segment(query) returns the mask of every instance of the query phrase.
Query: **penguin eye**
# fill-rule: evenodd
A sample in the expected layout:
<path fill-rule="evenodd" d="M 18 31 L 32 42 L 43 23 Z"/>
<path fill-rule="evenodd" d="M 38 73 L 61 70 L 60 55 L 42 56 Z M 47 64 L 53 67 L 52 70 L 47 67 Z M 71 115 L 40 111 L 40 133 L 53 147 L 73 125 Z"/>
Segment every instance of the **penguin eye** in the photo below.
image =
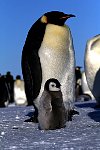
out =
<path fill-rule="evenodd" d="M 56 85 L 55 83 L 51 82 L 49 85 L 49 91 L 55 91 Z"/>
<path fill-rule="evenodd" d="M 50 87 L 56 87 L 56 84 L 54 83 L 49 84 L 52 86 Z"/>
<path fill-rule="evenodd" d="M 56 86 L 52 84 L 52 87 Z"/>

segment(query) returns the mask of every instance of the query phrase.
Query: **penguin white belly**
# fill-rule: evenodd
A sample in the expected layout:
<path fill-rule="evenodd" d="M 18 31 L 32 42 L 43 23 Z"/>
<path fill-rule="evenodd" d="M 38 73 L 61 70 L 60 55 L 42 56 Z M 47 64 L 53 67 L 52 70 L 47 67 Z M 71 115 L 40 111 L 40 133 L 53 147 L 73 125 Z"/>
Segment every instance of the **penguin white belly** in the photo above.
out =
<path fill-rule="evenodd" d="M 68 106 L 74 98 L 74 60 L 74 54 L 72 44 L 72 38 L 68 27 L 66 26 L 61 27 L 61 26 L 54 25 L 48 24 L 46 30 L 44 38 L 39 51 L 39 55 L 41 64 L 42 72 L 42 80 L 41 89 L 37 100 L 38 102 L 40 98 L 44 89 L 44 85 L 47 80 L 51 78 L 55 78 L 62 84 L 61 89 L 63 96 L 63 101 L 67 104 L 65 104 L 66 106 L 64 107 L 70 107 Z"/>
<path fill-rule="evenodd" d="M 97 36 L 90 40 L 88 44 L 85 61 L 86 73 L 86 75 L 89 87 L 95 97 L 99 104 L 100 102 L 100 35 L 98 36 Z"/>

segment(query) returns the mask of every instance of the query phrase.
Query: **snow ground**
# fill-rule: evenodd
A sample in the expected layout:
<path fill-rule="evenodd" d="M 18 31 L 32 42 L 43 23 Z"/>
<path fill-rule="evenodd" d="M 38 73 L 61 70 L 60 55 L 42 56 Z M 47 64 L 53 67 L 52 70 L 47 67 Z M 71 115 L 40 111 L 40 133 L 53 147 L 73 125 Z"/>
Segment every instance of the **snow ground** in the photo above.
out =
<path fill-rule="evenodd" d="M 30 122 L 24 122 L 27 118 L 28 120 L 30 115 L 31 116 L 33 111 L 33 107 L 27 107 L 23 106 L 17 107 L 19 106 L 4 108 L 0 108 L 0 150 L 93 150 L 100 150 L 100 109 L 96 109 L 94 108 L 95 104 L 95 101 L 90 101 L 86 102 L 79 102 L 75 103 L 76 107 L 76 110 L 79 111 L 79 115 L 74 116 L 72 121 L 66 123 L 66 127 L 63 129 L 51 130 L 47 131 L 39 130 L 38 128 L 38 124 L 37 124 Z"/>

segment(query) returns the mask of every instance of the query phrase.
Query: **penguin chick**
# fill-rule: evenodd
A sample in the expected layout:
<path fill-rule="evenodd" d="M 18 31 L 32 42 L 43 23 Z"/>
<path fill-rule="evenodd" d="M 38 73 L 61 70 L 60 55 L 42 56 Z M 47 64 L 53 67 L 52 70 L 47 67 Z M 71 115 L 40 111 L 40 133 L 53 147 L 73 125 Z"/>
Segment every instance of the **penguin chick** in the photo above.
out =
<path fill-rule="evenodd" d="M 85 71 L 88 85 L 90 89 L 96 100 L 98 106 L 100 107 L 100 35 L 98 35 L 94 37 L 89 40 L 88 41 L 86 46 L 85 59 Z"/>
<path fill-rule="evenodd" d="M 65 23 L 66 20 L 71 17 L 75 17 L 74 15 L 70 14 L 64 14 L 63 12 L 53 11 L 52 12 L 48 12 L 41 16 L 33 25 L 29 31 L 23 48 L 22 55 L 22 72 L 25 84 L 25 91 L 28 103 L 28 105 L 32 105 L 33 104 L 35 109 L 34 116 L 35 120 L 38 116 L 38 108 L 40 100 L 40 98 L 43 92 L 45 83 L 48 79 L 52 78 L 56 78 L 61 84 L 61 89 L 65 106 L 67 111 L 68 110 L 73 109 L 73 102 L 75 98 L 75 57 L 72 38 L 71 33 L 69 28 Z"/>
<path fill-rule="evenodd" d="M 38 110 L 39 114 L 38 116 L 39 128 L 44 130 L 55 129 L 61 128 L 65 127 L 66 119 L 66 113 L 64 112 L 66 112 L 63 102 L 62 94 L 60 86 L 61 88 L 61 86 L 58 80 L 53 78 L 48 80 L 47 80 L 45 84 L 44 90 L 40 99 L 40 102 Z"/>

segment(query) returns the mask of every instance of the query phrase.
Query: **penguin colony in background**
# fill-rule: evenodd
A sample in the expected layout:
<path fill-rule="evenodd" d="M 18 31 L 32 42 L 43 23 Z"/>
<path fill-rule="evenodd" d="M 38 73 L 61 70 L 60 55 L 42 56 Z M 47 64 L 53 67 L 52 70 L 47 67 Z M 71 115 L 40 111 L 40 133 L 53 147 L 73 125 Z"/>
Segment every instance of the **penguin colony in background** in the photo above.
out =
<path fill-rule="evenodd" d="M 38 115 L 38 108 L 42 94 L 44 90 L 44 86 L 47 80 L 51 78 L 54 78 L 58 80 L 62 86 L 61 85 L 61 90 L 65 108 L 68 111 L 72 110 L 74 106 L 73 107 L 73 102 L 75 99 L 75 56 L 74 52 L 72 36 L 69 28 L 65 23 L 65 22 L 68 18 L 75 17 L 74 15 L 70 14 L 64 14 L 63 12 L 53 11 L 52 12 L 48 12 L 46 13 L 35 22 L 29 31 L 23 48 L 22 55 L 22 70 L 23 76 L 25 83 L 25 89 L 26 95 L 28 102 L 29 106 L 33 104 L 35 109 L 34 116 L 34 122 Z"/>
<path fill-rule="evenodd" d="M 40 99 L 39 107 L 38 110 L 38 114 L 39 128 L 42 129 L 48 130 L 49 129 L 55 129 L 65 127 L 66 119 L 66 110 L 64 106 L 62 95 L 61 89 L 61 85 L 57 79 L 50 79 L 46 81 L 45 85 L 44 90 Z"/>
<path fill-rule="evenodd" d="M 88 84 L 89 87 L 97 102 L 97 104 L 100 108 L 100 35 L 98 35 L 92 38 L 93 39 L 88 40 L 86 47 L 85 58 L 85 71 Z"/>

